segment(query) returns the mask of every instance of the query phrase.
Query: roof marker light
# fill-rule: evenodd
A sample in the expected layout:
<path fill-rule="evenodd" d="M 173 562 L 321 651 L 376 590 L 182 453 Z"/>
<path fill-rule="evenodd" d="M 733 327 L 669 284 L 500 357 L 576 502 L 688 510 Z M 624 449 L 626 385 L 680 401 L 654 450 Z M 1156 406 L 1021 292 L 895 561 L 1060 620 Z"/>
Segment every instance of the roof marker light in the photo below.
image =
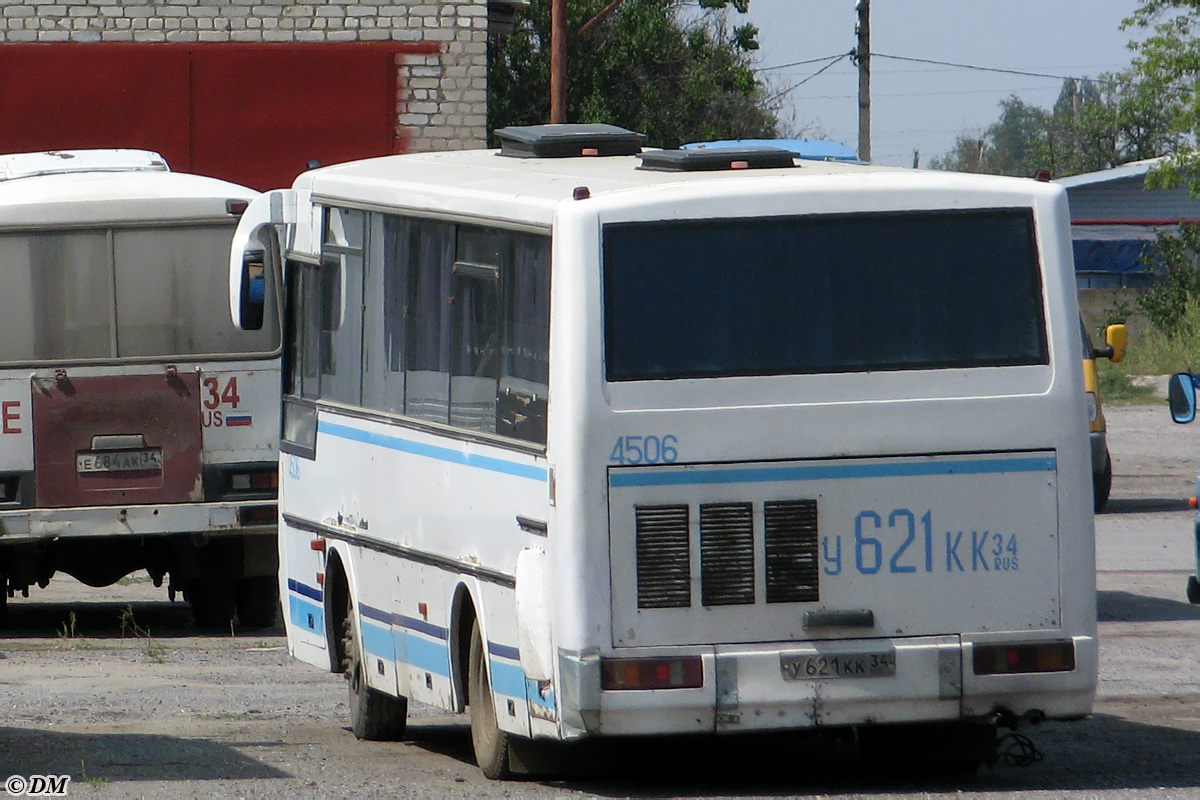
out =
<path fill-rule="evenodd" d="M 590 189 L 585 186 L 574 187 L 572 196 L 574 200 L 585 200 L 590 198 Z"/>

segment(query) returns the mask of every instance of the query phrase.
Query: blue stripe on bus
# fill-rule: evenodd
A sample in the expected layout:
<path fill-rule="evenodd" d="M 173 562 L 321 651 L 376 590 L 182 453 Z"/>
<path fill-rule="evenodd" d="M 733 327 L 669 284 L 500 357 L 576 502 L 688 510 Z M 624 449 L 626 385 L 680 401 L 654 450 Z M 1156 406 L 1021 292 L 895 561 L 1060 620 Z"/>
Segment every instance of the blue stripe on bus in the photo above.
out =
<path fill-rule="evenodd" d="M 492 642 L 488 642 L 488 650 L 490 654 L 515 661 L 519 661 L 521 657 L 517 648 Z"/>
<path fill-rule="evenodd" d="M 734 484 L 810 480 L 850 479 L 970 474 L 993 474 L 1011 472 L 1039 472 L 1056 470 L 1056 456 L 1022 458 L 859 464 L 809 465 L 682 470 L 614 470 L 610 475 L 610 486 L 615 487 L 633 487 L 708 484 Z"/>
<path fill-rule="evenodd" d="M 323 593 L 321 589 L 308 586 L 293 579 L 289 578 L 288 583 L 289 590 L 296 592 L 319 602 L 323 600 Z"/>
<path fill-rule="evenodd" d="M 548 709 L 555 709 L 555 695 L 553 690 L 547 692 L 546 697 L 542 697 L 538 686 L 538 681 L 532 679 L 526 678 L 525 694 L 529 703 Z"/>
<path fill-rule="evenodd" d="M 378 621 L 388 625 L 392 624 L 392 615 L 387 612 L 367 605 L 363 602 L 359 607 L 362 617 Z"/>
<path fill-rule="evenodd" d="M 311 631 L 323 636 L 325 628 L 323 617 L 323 608 L 294 595 L 289 595 L 289 614 L 293 625 L 305 631 Z M 310 626 L 310 617 L 312 621 Z"/>
<path fill-rule="evenodd" d="M 420 619 L 398 615 L 394 615 L 393 620 L 395 625 L 443 640 L 448 640 L 448 630 L 444 628 Z"/>
<path fill-rule="evenodd" d="M 495 693 L 522 699 L 526 698 L 525 677 L 522 669 L 518 666 L 490 659 L 490 667 L 492 688 Z"/>
<path fill-rule="evenodd" d="M 404 663 L 410 666 L 445 677 L 450 677 L 449 648 L 445 644 L 438 642 L 432 642 L 417 635 L 405 633 L 398 633 L 396 637 L 404 640 L 397 645 L 406 654 Z"/>
<path fill-rule="evenodd" d="M 318 432 L 328 435 L 446 462 L 544 482 L 548 480 L 546 468 L 513 462 L 487 456 L 465 453 L 447 448 L 416 442 L 395 436 L 368 432 L 356 428 L 320 420 L 318 424 Z"/>
<path fill-rule="evenodd" d="M 373 624 L 363 620 L 361 624 L 362 642 L 363 649 L 366 653 L 383 659 L 388 662 L 395 662 L 395 652 L 389 628 Z"/>

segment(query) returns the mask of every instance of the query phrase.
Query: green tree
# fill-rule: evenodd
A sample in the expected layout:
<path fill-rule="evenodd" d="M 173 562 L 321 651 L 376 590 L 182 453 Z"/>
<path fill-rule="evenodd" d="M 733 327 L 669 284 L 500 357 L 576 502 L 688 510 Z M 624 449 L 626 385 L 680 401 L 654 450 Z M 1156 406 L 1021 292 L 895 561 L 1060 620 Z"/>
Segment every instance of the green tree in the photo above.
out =
<path fill-rule="evenodd" d="M 1174 231 L 1159 233 L 1143 258 L 1145 265 L 1159 276 L 1153 286 L 1138 298 L 1138 302 L 1153 326 L 1170 339 L 1187 332 L 1196 321 L 1188 319 L 1188 311 L 1195 308 L 1195 303 L 1200 300 L 1200 226 L 1193 223 L 1183 223 Z"/>
<path fill-rule="evenodd" d="M 1029 177 L 1044 169 L 1058 177 L 1106 169 L 1135 160 L 1155 157 L 1173 149 L 1178 139 L 1161 109 L 1148 99 L 1145 85 L 1136 81 L 1130 73 L 1107 74 L 1096 80 L 1066 79 L 1051 110 L 1031 106 L 1013 95 L 1000 103 L 1000 118 L 979 136 L 961 135 L 950 153 L 931 162 L 934 168 Z"/>
<path fill-rule="evenodd" d="M 1147 176 L 1147 187 L 1171 187 L 1188 184 L 1193 194 L 1200 194 L 1200 154 L 1196 147 L 1196 137 L 1200 127 L 1200 94 L 1196 91 L 1200 78 L 1200 39 L 1197 34 L 1200 23 L 1200 0 L 1146 0 L 1123 24 L 1123 28 L 1149 31 L 1147 38 L 1129 45 L 1137 54 L 1130 69 L 1138 82 L 1141 108 L 1144 113 L 1165 118 L 1173 140 L 1173 151 L 1161 166 Z"/>
<path fill-rule="evenodd" d="M 751 54 L 758 47 L 754 25 L 732 25 L 730 12 L 745 13 L 750 0 L 701 0 L 699 13 L 683 14 L 684 4 L 675 0 L 628 0 L 582 36 L 571 40 L 567 52 L 567 119 L 571 122 L 611 123 L 647 134 L 652 145 L 671 147 L 690 141 L 736 138 L 774 137 L 778 126 L 775 106 L 752 67 Z M 489 39 L 489 133 L 504 126 L 546 123 L 549 117 L 550 0 L 535 0 L 519 14 L 515 33 Z M 572 0 L 567 5 L 568 31 L 577 31 L 607 5 L 609 0 Z"/>

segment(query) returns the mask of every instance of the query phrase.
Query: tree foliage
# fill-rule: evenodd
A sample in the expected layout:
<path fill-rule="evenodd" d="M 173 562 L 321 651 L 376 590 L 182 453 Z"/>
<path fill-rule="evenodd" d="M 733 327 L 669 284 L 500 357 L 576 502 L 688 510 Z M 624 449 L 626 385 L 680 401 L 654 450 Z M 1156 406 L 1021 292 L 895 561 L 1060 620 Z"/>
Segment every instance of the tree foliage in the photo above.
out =
<path fill-rule="evenodd" d="M 700 10 L 685 17 L 680 0 L 628 0 L 581 37 L 571 39 L 567 52 L 567 121 L 609 123 L 645 133 L 652 145 L 671 147 L 690 141 L 736 138 L 773 138 L 779 124 L 766 89 L 751 67 L 751 52 L 757 48 L 757 27 L 731 24 L 730 14 L 747 12 L 750 0 L 700 0 Z M 489 39 L 489 132 L 505 126 L 539 124 L 549 121 L 550 0 L 535 0 L 519 14 L 515 33 Z M 567 5 L 568 31 L 575 32 L 607 5 L 610 0 L 572 0 Z"/>
<path fill-rule="evenodd" d="M 1152 325 L 1168 337 L 1172 338 L 1187 331 L 1192 322 L 1187 312 L 1200 300 L 1200 226 L 1193 223 L 1182 223 L 1176 230 L 1159 233 L 1143 258 L 1145 265 L 1159 276 L 1153 286 L 1137 299 Z"/>
<path fill-rule="evenodd" d="M 1171 187 L 1188 183 L 1193 194 L 1200 194 L 1200 154 L 1196 147 L 1196 138 L 1200 128 L 1200 94 L 1197 89 L 1200 78 L 1200 0 L 1145 0 L 1123 24 L 1124 29 L 1140 29 L 1150 33 L 1147 37 L 1130 45 L 1137 54 L 1130 70 L 1138 81 L 1145 106 L 1164 117 L 1176 138 L 1174 150 L 1160 168 L 1153 170 L 1147 177 L 1147 187 Z"/>
<path fill-rule="evenodd" d="M 1027 104 L 1014 95 L 1000 103 L 1000 118 L 979 135 L 961 134 L 949 154 L 933 160 L 934 168 L 1029 177 L 1044 169 L 1059 177 L 1110 168 L 1131 161 L 1158 156 L 1174 148 L 1178 139 L 1163 112 L 1147 100 L 1144 85 L 1134 82 L 1129 74 L 1110 74 L 1095 80 L 1065 80 L 1053 108 L 1048 110 Z"/>

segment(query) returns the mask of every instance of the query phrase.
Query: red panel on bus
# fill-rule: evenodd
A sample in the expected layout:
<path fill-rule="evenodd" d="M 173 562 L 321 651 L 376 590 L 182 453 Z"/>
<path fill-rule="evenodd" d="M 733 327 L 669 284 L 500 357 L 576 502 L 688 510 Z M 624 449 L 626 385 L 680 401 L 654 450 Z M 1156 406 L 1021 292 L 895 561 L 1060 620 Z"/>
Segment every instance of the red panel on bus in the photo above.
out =
<path fill-rule="evenodd" d="M 72 378 L 33 378 L 32 387 L 36 495 L 39 507 L 58 507 L 187 502 L 203 501 L 202 464 L 202 432 L 199 398 L 199 375 L 193 372 L 170 375 L 165 371 L 159 374 Z"/>

